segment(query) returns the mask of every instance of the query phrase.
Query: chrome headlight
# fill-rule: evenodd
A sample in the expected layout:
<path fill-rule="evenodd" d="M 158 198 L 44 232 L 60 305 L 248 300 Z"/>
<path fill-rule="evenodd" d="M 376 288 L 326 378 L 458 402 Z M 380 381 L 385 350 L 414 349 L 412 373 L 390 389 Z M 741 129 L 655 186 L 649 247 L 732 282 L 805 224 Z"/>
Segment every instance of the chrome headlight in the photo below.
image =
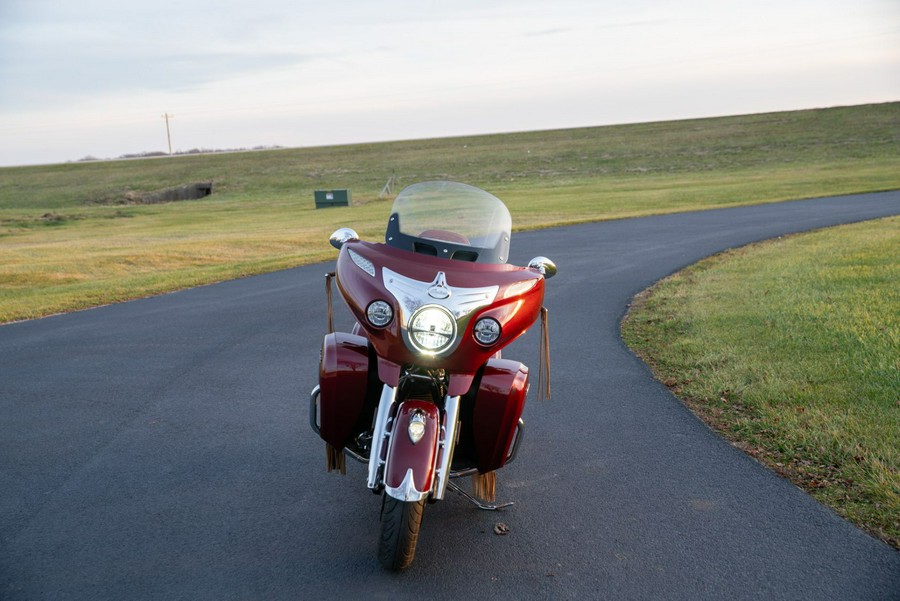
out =
<path fill-rule="evenodd" d="M 427 305 L 414 312 L 409 321 L 408 328 L 409 340 L 416 350 L 429 354 L 436 354 L 450 347 L 456 339 L 456 322 L 448 310 L 436 305 Z"/>
<path fill-rule="evenodd" d="M 366 311 L 367 318 L 370 324 L 379 328 L 387 326 L 393 320 L 393 310 L 388 302 L 381 300 L 376 300 L 369 304 Z"/>
<path fill-rule="evenodd" d="M 483 345 L 492 345 L 499 339 L 501 332 L 501 325 L 494 319 L 489 317 L 485 317 L 476 322 L 473 329 L 473 333 L 476 341 Z"/>

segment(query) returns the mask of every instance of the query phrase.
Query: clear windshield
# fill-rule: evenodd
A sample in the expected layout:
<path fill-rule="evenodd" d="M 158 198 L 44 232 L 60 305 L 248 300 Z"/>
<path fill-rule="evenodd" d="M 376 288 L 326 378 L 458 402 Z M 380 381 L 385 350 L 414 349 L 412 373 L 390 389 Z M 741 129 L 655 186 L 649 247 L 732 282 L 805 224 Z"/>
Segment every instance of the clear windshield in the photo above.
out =
<path fill-rule="evenodd" d="M 506 207 L 498 198 L 476 187 L 454 182 L 436 181 L 412 185 L 402 190 L 395 200 L 386 235 L 386 244 L 403 249 L 439 257 L 485 263 L 505 263 L 507 259 L 511 226 L 511 217 Z"/>

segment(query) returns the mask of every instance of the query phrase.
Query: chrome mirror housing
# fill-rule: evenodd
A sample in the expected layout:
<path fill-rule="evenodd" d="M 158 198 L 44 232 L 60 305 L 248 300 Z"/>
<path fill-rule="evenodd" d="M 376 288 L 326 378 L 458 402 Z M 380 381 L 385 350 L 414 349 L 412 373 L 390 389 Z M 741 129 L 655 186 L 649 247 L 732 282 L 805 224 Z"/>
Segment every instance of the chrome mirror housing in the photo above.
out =
<path fill-rule="evenodd" d="M 359 241 L 359 236 L 353 229 L 347 228 L 340 228 L 333 233 L 330 238 L 330 242 L 333 247 L 340 250 L 343 245 L 348 242 L 355 242 Z"/>
<path fill-rule="evenodd" d="M 542 256 L 539 256 L 532 259 L 528 264 L 528 268 L 538 271 L 543 275 L 546 280 L 557 274 L 557 268 L 554 262 L 547 258 Z"/>

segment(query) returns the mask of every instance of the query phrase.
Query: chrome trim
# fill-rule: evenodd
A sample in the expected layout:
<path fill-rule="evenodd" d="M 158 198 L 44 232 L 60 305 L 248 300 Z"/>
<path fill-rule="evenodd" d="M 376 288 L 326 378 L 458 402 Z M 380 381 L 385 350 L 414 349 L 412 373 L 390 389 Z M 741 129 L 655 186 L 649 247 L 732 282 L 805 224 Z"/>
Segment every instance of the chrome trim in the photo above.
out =
<path fill-rule="evenodd" d="M 510 449 L 504 464 L 507 464 L 515 459 L 521 442 L 524 436 L 524 421 L 520 418 L 518 422 L 516 430 L 514 434 L 514 438 L 511 444 Z"/>
<path fill-rule="evenodd" d="M 434 380 L 432 376 L 430 375 L 416 373 L 409 370 L 405 370 L 403 376 L 403 377 L 415 380 L 427 382 L 433 382 Z"/>
<path fill-rule="evenodd" d="M 452 295 L 452 291 L 446 282 L 446 277 L 444 272 L 438 272 L 435 282 L 427 291 L 428 295 L 434 299 L 443 300 L 447 299 Z"/>
<path fill-rule="evenodd" d="M 538 271 L 543 275 L 545 279 L 549 279 L 557 274 L 557 267 L 554 262 L 547 258 L 542 256 L 538 256 L 529 261 L 528 268 Z"/>
<path fill-rule="evenodd" d="M 375 265 L 368 259 L 351 249 L 348 249 L 348 253 L 352 261 L 360 268 L 374 278 L 376 274 Z"/>
<path fill-rule="evenodd" d="M 376 412 L 376 417 L 373 432 L 372 445 L 369 458 L 367 486 L 372 489 L 380 484 L 379 472 L 381 467 L 386 463 L 383 457 L 390 435 L 387 431 L 387 424 L 396 403 L 396 390 L 388 385 L 384 385 Z"/>
<path fill-rule="evenodd" d="M 382 275 L 384 286 L 397 300 L 405 322 L 414 311 L 425 304 L 431 304 L 435 302 L 448 309 L 457 320 L 471 313 L 479 308 L 493 303 L 499 290 L 499 285 L 473 288 L 453 287 L 446 284 L 446 276 L 444 272 L 439 271 L 433 281 L 429 282 L 416 280 L 402 275 L 387 268 L 382 267 Z M 450 294 L 447 298 L 437 299 L 429 295 L 429 290 L 444 289 Z"/>
<path fill-rule="evenodd" d="M 335 248 L 339 250 L 346 243 L 359 241 L 359 236 L 352 228 L 340 228 L 333 233 L 330 237 L 330 244 Z"/>
<path fill-rule="evenodd" d="M 369 462 L 369 459 L 359 454 L 347 447 L 344 447 L 343 451 L 345 455 L 361 463 L 365 464 Z"/>
<path fill-rule="evenodd" d="M 449 477 L 452 479 L 471 476 L 479 472 L 477 467 L 473 467 L 460 470 L 451 470 Z"/>
<path fill-rule="evenodd" d="M 404 337 L 407 346 L 419 353 L 430 356 L 437 356 L 456 346 L 459 326 L 457 322 L 446 308 L 437 304 L 427 304 L 418 308 L 410 317 L 405 329 L 403 329 Z M 419 329 L 415 329 L 411 326 L 415 321 L 417 317 L 427 311 L 437 311 L 447 318 L 453 330 L 449 336 L 449 342 L 443 347 L 435 350 L 423 348 L 415 338 L 415 333 L 428 333 L 428 330 Z"/>
<path fill-rule="evenodd" d="M 310 394 L 310 404 L 309 419 L 311 428 L 318 434 L 321 436 L 320 427 L 318 417 L 318 412 L 320 392 L 320 386 L 316 385 L 312 390 Z"/>
<path fill-rule="evenodd" d="M 456 320 L 457 332 L 464 332 L 473 312 L 482 307 L 491 305 L 497 297 L 500 287 L 496 285 L 492 286 L 471 288 L 453 287 L 446 284 L 446 274 L 440 270 L 431 282 L 420 281 L 404 276 L 382 266 L 382 280 L 386 289 L 396 299 L 402 336 L 408 347 L 416 352 L 421 352 L 411 343 L 408 328 L 412 315 L 421 308 L 427 305 L 434 305 L 442 307 L 450 312 L 452 318 Z M 456 349 L 460 343 L 461 337 L 457 335 L 454 341 L 446 348 L 431 355 L 444 355 Z M 446 294 L 446 298 L 437 298 L 431 293 L 435 293 L 439 296 Z"/>
<path fill-rule="evenodd" d="M 414 477 L 412 468 L 408 468 L 407 472 L 400 486 L 395 488 L 385 486 L 385 493 L 390 496 L 401 501 L 408 502 L 415 502 L 420 501 L 427 497 L 428 491 L 423 492 L 419 491 L 415 488 Z"/>
<path fill-rule="evenodd" d="M 445 401 L 444 421 L 441 428 L 442 437 L 439 441 L 438 447 L 440 451 L 439 464 L 435 474 L 435 491 L 434 498 L 438 500 L 443 499 L 451 476 L 450 468 L 456 443 L 459 418 L 460 396 L 446 396 Z"/>

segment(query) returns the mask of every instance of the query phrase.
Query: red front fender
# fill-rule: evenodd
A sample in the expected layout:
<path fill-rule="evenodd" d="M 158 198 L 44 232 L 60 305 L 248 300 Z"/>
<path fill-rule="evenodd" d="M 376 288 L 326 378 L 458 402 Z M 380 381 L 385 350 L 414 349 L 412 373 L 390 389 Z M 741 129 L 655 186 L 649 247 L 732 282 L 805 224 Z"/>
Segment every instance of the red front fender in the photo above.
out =
<path fill-rule="evenodd" d="M 435 477 L 440 426 L 440 411 L 434 404 L 418 400 L 407 400 L 400 405 L 393 423 L 390 443 L 387 453 L 384 474 L 385 491 L 394 498 L 405 501 L 417 501 L 426 497 L 431 491 Z M 408 428 L 411 417 L 417 413 L 422 413 L 425 421 L 425 431 L 423 437 L 416 444 L 410 439 Z"/>

